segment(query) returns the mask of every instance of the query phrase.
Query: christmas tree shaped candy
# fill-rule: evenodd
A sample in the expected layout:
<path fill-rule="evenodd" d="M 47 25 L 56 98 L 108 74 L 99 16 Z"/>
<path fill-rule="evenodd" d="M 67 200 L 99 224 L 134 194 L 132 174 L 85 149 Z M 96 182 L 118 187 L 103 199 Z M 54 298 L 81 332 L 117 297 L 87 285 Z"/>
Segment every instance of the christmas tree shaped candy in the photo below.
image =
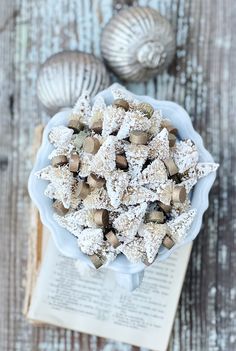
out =
<path fill-rule="evenodd" d="M 51 183 L 55 189 L 56 199 L 60 200 L 63 204 L 65 208 L 69 208 L 71 204 L 72 189 L 76 182 L 76 180 L 73 176 L 73 175 L 69 170 L 67 164 L 66 166 L 55 168 L 57 167 L 48 166 L 35 174 L 42 179 L 51 181 Z"/>
<path fill-rule="evenodd" d="M 100 250 L 104 244 L 103 233 L 102 229 L 95 229 L 85 228 L 78 236 L 78 244 L 82 252 L 86 253 L 84 254 L 92 255 Z"/>
<path fill-rule="evenodd" d="M 168 159 L 170 154 L 169 145 L 168 132 L 166 128 L 164 128 L 151 140 L 148 146 L 149 146 L 149 158 L 153 159 L 158 158 L 162 160 Z"/>
<path fill-rule="evenodd" d="M 155 110 L 150 119 L 151 127 L 150 125 L 149 132 L 150 134 L 155 135 L 159 133 L 160 131 L 161 124 L 162 118 L 162 116 L 160 112 L 161 111 Z"/>
<path fill-rule="evenodd" d="M 91 171 L 96 174 L 102 177 L 105 177 L 109 175 L 116 167 L 116 161 L 115 163 L 116 156 L 115 147 L 116 137 L 114 136 L 108 136 L 107 138 L 101 146 L 98 151 L 91 160 L 92 165 L 91 166 Z"/>
<path fill-rule="evenodd" d="M 101 133 L 104 116 L 104 112 L 106 108 L 106 105 L 104 99 L 100 96 L 99 96 L 95 98 L 94 103 L 92 107 L 91 114 L 91 118 L 89 118 L 89 128 L 97 133 Z"/>
<path fill-rule="evenodd" d="M 121 108 L 118 109 L 112 106 L 108 106 L 104 112 L 104 117 L 103 121 L 102 134 L 103 137 L 106 137 L 114 132 L 118 131 L 121 126 L 125 116 L 125 110 Z"/>
<path fill-rule="evenodd" d="M 159 224 L 150 222 L 150 223 L 143 224 L 140 230 L 139 229 L 139 233 L 144 239 L 144 245 L 147 257 L 148 262 L 151 263 L 153 262 L 158 252 L 164 238 L 167 232 L 165 224 Z"/>
<path fill-rule="evenodd" d="M 141 171 L 143 166 L 147 159 L 148 155 L 148 148 L 146 145 L 126 144 L 124 146 L 126 158 L 128 162 L 129 168 L 129 172 L 132 178 L 136 177 L 140 172 Z"/>
<path fill-rule="evenodd" d="M 112 171 L 108 178 L 107 176 L 106 184 L 107 192 L 110 199 L 111 204 L 116 208 L 120 205 L 123 195 L 129 183 L 130 178 L 127 172 L 125 172 L 121 170 L 116 170 L 118 171 Z"/>
<path fill-rule="evenodd" d="M 173 150 L 173 159 L 179 170 L 179 173 L 183 173 L 189 169 L 191 167 L 195 167 L 198 161 L 198 152 L 196 147 L 194 143 L 189 139 L 188 140 L 180 141 Z"/>
<path fill-rule="evenodd" d="M 54 213 L 53 217 L 59 225 L 66 229 L 70 232 L 77 237 L 81 232 L 83 229 L 83 228 L 78 222 L 76 219 L 76 213 L 74 212 L 72 212 L 65 215 L 66 216 L 61 216 L 56 213 Z"/>
<path fill-rule="evenodd" d="M 214 163 L 204 163 L 200 162 L 196 165 L 196 169 L 197 179 L 199 179 L 206 176 L 211 173 L 216 171 L 218 169 L 219 165 L 220 164 Z"/>
<path fill-rule="evenodd" d="M 200 162 L 195 165 L 190 167 L 183 175 L 181 185 L 185 186 L 187 193 L 189 193 L 200 178 L 204 177 L 211 173 L 216 171 L 219 166 L 217 163 L 202 163 Z"/>
<path fill-rule="evenodd" d="M 93 171 L 91 170 L 92 166 L 92 160 L 94 156 L 95 155 L 89 154 L 87 153 L 82 151 L 80 154 L 80 161 L 79 176 L 82 178 L 89 176 L 89 174 Z"/>
<path fill-rule="evenodd" d="M 192 210 L 183 213 L 176 218 L 168 222 L 166 222 L 168 226 L 170 235 L 174 242 L 179 242 L 184 239 L 187 233 L 187 232 L 191 225 L 196 214 L 196 210 L 192 209 Z"/>
<path fill-rule="evenodd" d="M 127 245 L 123 245 L 120 249 L 120 250 L 128 259 L 131 263 L 137 263 L 142 262 L 145 257 L 144 239 L 142 238 L 138 238 L 130 242 Z"/>
<path fill-rule="evenodd" d="M 67 146 L 70 142 L 72 138 L 73 132 L 73 130 L 68 128 L 64 126 L 58 126 L 52 128 L 48 136 L 49 141 L 55 146 L 55 148 L 61 147 L 62 148 L 66 148 Z"/>
<path fill-rule="evenodd" d="M 83 126 L 84 125 L 88 125 L 91 117 L 91 110 L 90 97 L 87 92 L 84 92 L 79 98 L 76 103 L 73 109 L 72 110 L 72 114 L 70 117 L 69 126 L 72 121 L 79 121 L 81 125 L 81 130 Z M 73 122 L 71 126 L 72 128 L 73 126 Z"/>
<path fill-rule="evenodd" d="M 167 179 L 167 173 L 166 168 L 164 164 L 161 160 L 157 159 L 154 160 L 154 161 L 143 170 L 139 178 L 139 184 L 143 185 L 147 185 L 152 189 L 156 189 L 160 183 L 165 183 Z"/>
<path fill-rule="evenodd" d="M 119 239 L 125 243 L 125 244 L 131 242 L 134 238 L 141 223 L 143 219 L 147 206 L 144 202 L 143 204 L 133 207 L 135 206 L 130 206 L 128 210 L 125 212 L 119 215 L 115 220 L 113 224 L 114 230 L 115 228 L 118 232 L 117 236 L 118 234 Z"/>

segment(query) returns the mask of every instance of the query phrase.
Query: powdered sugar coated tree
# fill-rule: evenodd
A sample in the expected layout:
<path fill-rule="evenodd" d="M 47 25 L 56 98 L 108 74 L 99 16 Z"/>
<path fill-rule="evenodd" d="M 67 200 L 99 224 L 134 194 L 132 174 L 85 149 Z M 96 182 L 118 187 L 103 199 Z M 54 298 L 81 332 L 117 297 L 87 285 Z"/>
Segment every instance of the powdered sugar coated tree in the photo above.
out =
<path fill-rule="evenodd" d="M 148 205 L 144 203 L 138 206 L 131 206 L 128 210 L 128 211 L 123 213 L 116 219 L 115 220 L 113 224 L 114 228 L 118 231 L 118 235 L 119 237 L 125 244 L 131 242 L 134 238 L 140 225 L 142 222 L 147 206 Z"/>
<path fill-rule="evenodd" d="M 170 152 L 169 149 L 169 145 L 168 132 L 166 128 L 164 128 L 150 141 L 149 146 L 149 152 L 148 154 L 150 159 L 153 159 L 158 158 L 161 160 L 163 160 L 169 157 Z"/>
<path fill-rule="evenodd" d="M 148 262 L 151 263 L 153 262 L 157 254 L 162 243 L 163 239 L 166 234 L 166 226 L 165 224 L 161 224 L 153 223 L 149 223 L 143 224 L 140 230 L 139 229 L 139 233 L 144 239 L 144 244 L 145 250 L 147 257 Z"/>
<path fill-rule="evenodd" d="M 179 242 L 184 239 L 185 235 L 186 237 L 187 232 L 191 225 L 196 214 L 196 210 L 192 209 L 187 212 L 185 212 L 181 214 L 176 218 L 168 222 L 167 223 L 168 227 L 170 231 L 170 234 L 175 242 Z"/>

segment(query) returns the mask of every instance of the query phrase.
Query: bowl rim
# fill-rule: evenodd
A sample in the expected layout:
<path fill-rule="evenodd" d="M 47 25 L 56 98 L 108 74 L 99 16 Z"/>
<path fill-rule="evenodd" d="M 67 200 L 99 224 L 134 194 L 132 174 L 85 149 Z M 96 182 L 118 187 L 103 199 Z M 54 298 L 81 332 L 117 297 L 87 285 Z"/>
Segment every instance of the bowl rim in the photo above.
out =
<path fill-rule="evenodd" d="M 41 194 L 37 190 L 39 183 L 44 184 L 46 189 L 47 182 L 37 178 L 34 174 L 46 165 L 42 166 L 46 161 L 49 165 L 48 152 L 45 156 L 45 150 L 53 147 L 49 142 L 48 135 L 52 127 L 56 125 L 66 124 L 67 119 L 71 109 L 69 109 L 59 112 L 52 117 L 44 129 L 42 143 L 37 153 L 33 168 L 30 174 L 28 182 L 28 187 L 29 195 L 39 211 L 42 223 L 47 227 L 52 234 L 53 239 L 59 251 L 64 255 L 71 258 L 80 259 L 93 268 L 92 263 L 87 256 L 81 252 L 77 244 L 76 239 L 70 232 L 60 226 L 49 213 L 50 213 L 51 200 L 42 193 Z M 180 247 L 192 241 L 198 235 L 201 228 L 203 215 L 209 204 L 209 193 L 216 177 L 216 172 L 213 172 L 205 177 L 200 179 L 194 187 L 192 198 L 192 205 L 195 204 L 194 209 L 197 204 L 197 213 L 189 230 L 184 240 L 178 244 L 175 245 L 169 250 L 162 248 L 162 252 L 156 258 L 157 261 L 162 261 L 166 259 L 176 250 Z M 180 135 L 187 134 L 189 138 L 193 140 L 199 152 L 200 162 L 214 162 L 213 158 L 210 153 L 206 150 L 201 136 L 194 130 L 191 119 L 186 110 L 176 103 L 168 100 L 160 101 L 145 95 L 137 95 L 127 91 L 135 99 L 150 103 L 155 109 L 159 108 L 167 110 L 182 119 L 177 121 L 182 124 Z M 103 266 L 118 272 L 130 274 L 137 273 L 143 270 L 147 266 L 143 263 L 132 263 L 123 255 L 120 255 L 112 262 Z M 102 96 L 107 101 L 111 101 L 114 99 L 112 95 L 112 89 L 116 88 L 127 90 L 119 84 L 115 83 L 95 96 Z M 59 231 L 72 235 L 75 246 L 72 249 L 72 237 L 62 244 Z M 167 114 L 165 117 L 171 119 Z"/>

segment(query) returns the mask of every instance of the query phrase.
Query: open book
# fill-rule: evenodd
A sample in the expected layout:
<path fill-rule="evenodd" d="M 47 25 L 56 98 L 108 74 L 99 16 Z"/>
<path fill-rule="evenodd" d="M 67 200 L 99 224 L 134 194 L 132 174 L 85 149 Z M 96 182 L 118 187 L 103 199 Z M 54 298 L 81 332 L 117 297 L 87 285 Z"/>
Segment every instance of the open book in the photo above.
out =
<path fill-rule="evenodd" d="M 42 226 L 37 209 L 33 208 L 32 215 L 32 228 L 30 238 L 28 272 L 24 312 L 28 319 L 37 323 L 47 323 L 74 330 L 107 338 L 158 351 L 163 351 L 167 349 L 176 310 L 191 250 L 191 244 L 179 249 L 166 261 L 161 263 L 156 262 L 146 269 L 142 285 L 133 292 L 128 292 L 117 286 L 111 271 L 103 270 L 88 272 L 81 263 L 61 255 L 58 251 L 51 237 L 46 228 Z"/>

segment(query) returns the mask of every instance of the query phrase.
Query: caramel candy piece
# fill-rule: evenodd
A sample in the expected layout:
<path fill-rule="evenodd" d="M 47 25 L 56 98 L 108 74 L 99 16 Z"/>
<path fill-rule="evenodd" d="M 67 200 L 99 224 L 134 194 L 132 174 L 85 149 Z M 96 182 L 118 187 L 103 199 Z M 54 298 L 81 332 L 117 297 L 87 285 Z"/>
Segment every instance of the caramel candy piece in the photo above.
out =
<path fill-rule="evenodd" d="M 170 133 L 169 134 L 168 136 L 169 144 L 170 147 L 174 147 L 176 142 L 176 136 L 174 134 Z"/>
<path fill-rule="evenodd" d="M 126 111 L 130 110 L 129 109 L 129 104 L 126 100 L 122 99 L 115 99 L 113 102 L 113 106 L 117 107 L 122 108 Z"/>
<path fill-rule="evenodd" d="M 121 246 L 121 244 L 114 232 L 112 230 L 108 232 L 105 236 L 107 240 L 111 245 L 112 246 L 114 247 L 112 248 L 117 248 L 120 244 Z"/>
<path fill-rule="evenodd" d="M 84 127 L 83 123 L 79 121 L 79 120 L 75 118 L 71 118 L 68 124 L 68 128 L 72 129 L 75 131 L 73 132 L 77 132 L 81 131 Z"/>
<path fill-rule="evenodd" d="M 170 212 L 171 208 L 171 206 L 169 205 L 167 205 L 161 202 L 158 203 L 158 204 L 161 209 L 166 213 Z"/>
<path fill-rule="evenodd" d="M 54 167 L 61 166 L 67 164 L 67 157 L 64 155 L 59 155 L 54 157 L 53 157 L 51 161 L 52 166 Z"/>
<path fill-rule="evenodd" d="M 163 212 L 161 211 L 152 211 L 148 213 L 146 217 L 146 220 L 149 222 L 164 223 L 165 217 Z"/>
<path fill-rule="evenodd" d="M 128 163 L 126 157 L 123 155 L 116 155 L 116 164 L 117 168 L 119 168 L 123 170 L 127 169 L 128 167 Z"/>
<path fill-rule="evenodd" d="M 103 264 L 103 260 L 96 254 L 92 254 L 94 255 L 90 255 L 88 256 L 95 267 L 96 269 L 100 268 Z"/>
<path fill-rule="evenodd" d="M 167 234 L 166 234 L 162 242 L 163 246 L 167 248 L 167 249 L 171 249 L 175 244 L 175 243 L 171 237 Z"/>
<path fill-rule="evenodd" d="M 183 186 L 176 186 L 173 188 L 172 197 L 172 201 L 175 203 L 184 203 L 184 200 L 185 202 L 187 196 L 185 187 Z"/>
<path fill-rule="evenodd" d="M 88 177 L 87 180 L 87 182 L 91 188 L 102 188 L 105 183 L 105 179 L 97 176 L 95 174 L 91 173 Z"/>
<path fill-rule="evenodd" d="M 163 122 L 162 120 L 161 126 L 162 128 L 166 128 L 167 129 L 169 133 L 176 135 L 178 134 L 178 129 L 173 126 L 170 121 L 166 120 L 164 120 Z"/>
<path fill-rule="evenodd" d="M 97 225 L 101 227 L 107 227 L 109 223 L 109 215 L 107 210 L 105 209 L 98 209 L 100 210 L 96 210 L 94 214 L 94 220 Z"/>
<path fill-rule="evenodd" d="M 140 103 L 137 107 L 138 110 L 142 112 L 147 116 L 145 117 L 151 118 L 151 116 L 152 116 L 154 112 L 154 108 L 152 107 L 153 106 L 147 103 Z"/>
<path fill-rule="evenodd" d="M 148 139 L 148 135 L 147 133 L 142 131 L 139 131 L 135 130 L 137 131 L 132 131 L 129 138 L 131 143 L 134 144 L 139 145 L 143 145 L 147 144 Z"/>
<path fill-rule="evenodd" d="M 72 172 L 78 172 L 80 162 L 80 158 L 78 154 L 76 153 L 70 155 L 69 164 L 69 170 Z"/>
<path fill-rule="evenodd" d="M 178 173 L 178 168 L 175 163 L 173 159 L 171 158 L 167 158 L 169 159 L 165 159 L 164 162 L 165 165 L 167 169 L 170 176 L 174 175 Z"/>
<path fill-rule="evenodd" d="M 53 204 L 52 206 L 54 210 L 55 210 L 58 215 L 62 216 L 66 214 L 69 210 L 70 209 L 65 208 L 62 202 L 58 200 L 56 200 Z"/>
<path fill-rule="evenodd" d="M 100 143 L 98 139 L 94 137 L 86 137 L 83 143 L 83 148 L 85 152 L 93 154 L 96 154 L 100 147 Z"/>
<path fill-rule="evenodd" d="M 80 197 L 83 201 L 91 192 L 91 190 L 89 186 L 86 182 L 82 181 L 78 182 L 78 188 L 77 188 L 79 199 Z"/>
<path fill-rule="evenodd" d="M 91 128 L 94 132 L 99 134 L 100 133 L 102 132 L 103 126 L 103 121 L 101 120 L 94 122 L 91 127 Z"/>

